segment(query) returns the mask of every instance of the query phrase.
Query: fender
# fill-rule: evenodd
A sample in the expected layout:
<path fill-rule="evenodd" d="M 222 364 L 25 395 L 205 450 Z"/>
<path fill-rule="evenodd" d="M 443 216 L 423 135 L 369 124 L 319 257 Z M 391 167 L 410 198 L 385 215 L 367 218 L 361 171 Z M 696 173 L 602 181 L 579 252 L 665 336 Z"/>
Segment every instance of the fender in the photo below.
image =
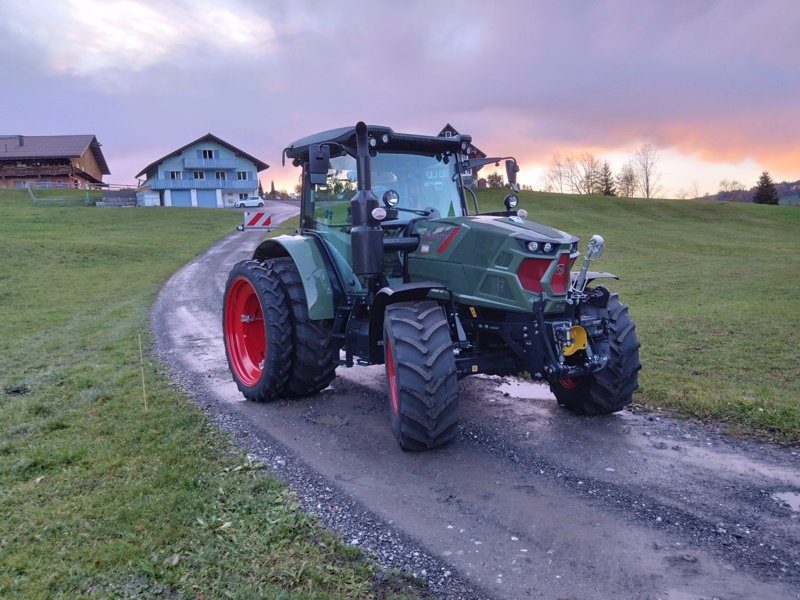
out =
<path fill-rule="evenodd" d="M 284 235 L 263 241 L 254 251 L 253 260 L 261 261 L 271 258 L 290 256 L 299 271 L 307 302 L 309 318 L 315 320 L 334 319 L 333 291 L 325 261 L 315 239 L 305 236 L 297 235 L 293 236 Z"/>
<path fill-rule="evenodd" d="M 611 273 L 605 272 L 591 271 L 586 272 L 586 281 L 587 285 L 593 281 L 597 279 L 617 279 L 618 281 L 619 277 Z M 577 278 L 578 272 L 571 272 L 571 280 L 573 284 Z"/>
<path fill-rule="evenodd" d="M 445 290 L 445 286 L 439 283 L 428 281 L 402 284 L 394 287 L 384 287 L 379 290 L 375 297 L 370 315 L 369 334 L 370 363 L 375 364 L 382 364 L 384 360 L 382 347 L 378 342 L 383 338 L 383 326 L 385 311 L 387 306 L 398 302 L 417 301 L 428 298 L 429 292 L 433 290 Z"/>

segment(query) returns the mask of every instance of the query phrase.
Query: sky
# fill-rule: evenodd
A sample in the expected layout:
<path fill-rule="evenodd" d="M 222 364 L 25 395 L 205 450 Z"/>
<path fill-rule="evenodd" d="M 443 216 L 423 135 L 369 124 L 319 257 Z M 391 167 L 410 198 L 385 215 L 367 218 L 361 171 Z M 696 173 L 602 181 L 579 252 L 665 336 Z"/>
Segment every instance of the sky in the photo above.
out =
<path fill-rule="evenodd" d="M 436 135 L 448 122 L 488 155 L 515 156 L 520 164 L 519 182 L 541 190 L 546 169 L 554 154 L 590 152 L 616 170 L 644 143 L 658 149 L 661 197 L 676 197 L 683 189 L 715 194 L 724 178 L 752 187 L 764 170 L 776 181 L 800 180 L 800 6 L 796 0 L 511 0 L 488 3 L 470 0 L 338 1 L 290 0 L 0 0 L 0 135 L 96 134 L 111 171 L 106 183 L 131 184 L 146 165 L 209 132 L 271 165 L 259 175 L 265 188 L 292 189 L 299 173 L 291 166 L 281 167 L 281 151 L 293 141 L 312 133 L 363 122 L 391 126 L 395 131 Z"/>

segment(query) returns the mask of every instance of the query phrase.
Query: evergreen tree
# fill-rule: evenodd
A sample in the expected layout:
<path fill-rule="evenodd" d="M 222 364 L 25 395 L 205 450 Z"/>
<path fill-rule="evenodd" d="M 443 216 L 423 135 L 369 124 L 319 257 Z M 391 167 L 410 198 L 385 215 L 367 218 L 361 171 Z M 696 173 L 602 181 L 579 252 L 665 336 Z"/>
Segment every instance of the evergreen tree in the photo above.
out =
<path fill-rule="evenodd" d="M 776 187 L 767 171 L 763 172 L 758 181 L 753 198 L 753 203 L 777 205 L 779 202 L 779 196 Z"/>
<path fill-rule="evenodd" d="M 602 189 L 602 196 L 617 196 L 614 180 L 610 167 L 607 161 L 604 161 L 600 177 L 600 182 Z"/>
<path fill-rule="evenodd" d="M 270 195 L 273 197 L 276 195 L 274 181 L 273 179 L 271 182 L 271 190 Z"/>
<path fill-rule="evenodd" d="M 264 194 L 262 184 L 260 180 L 259 179 L 258 190 L 258 195 L 259 197 L 264 198 Z"/>

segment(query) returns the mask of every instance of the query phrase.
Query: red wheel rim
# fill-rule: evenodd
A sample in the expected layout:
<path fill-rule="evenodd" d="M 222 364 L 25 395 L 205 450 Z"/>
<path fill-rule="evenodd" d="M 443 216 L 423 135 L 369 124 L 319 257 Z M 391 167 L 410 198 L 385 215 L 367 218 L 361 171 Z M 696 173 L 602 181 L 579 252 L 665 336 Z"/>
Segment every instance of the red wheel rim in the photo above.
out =
<path fill-rule="evenodd" d="M 225 341 L 229 359 L 234 373 L 241 383 L 249 387 L 254 386 L 261 377 L 266 356 L 266 332 L 261 304 L 256 291 L 250 282 L 245 277 L 238 277 L 230 286 L 225 305 Z"/>
<path fill-rule="evenodd" d="M 386 346 L 386 354 L 387 374 L 390 392 L 391 406 L 393 412 L 396 417 L 399 417 L 399 407 L 397 386 L 395 368 L 393 358 L 392 344 L 387 341 Z"/>
<path fill-rule="evenodd" d="M 562 388 L 569 389 L 574 389 L 578 384 L 578 380 L 570 378 L 566 378 L 559 380 L 559 384 L 560 384 Z"/>

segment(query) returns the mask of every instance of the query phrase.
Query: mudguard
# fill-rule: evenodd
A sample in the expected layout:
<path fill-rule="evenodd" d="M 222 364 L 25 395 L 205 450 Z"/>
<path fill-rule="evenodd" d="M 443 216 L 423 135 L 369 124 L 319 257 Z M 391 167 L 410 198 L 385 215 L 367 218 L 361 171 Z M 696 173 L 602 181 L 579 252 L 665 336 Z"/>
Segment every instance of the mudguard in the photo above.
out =
<path fill-rule="evenodd" d="M 587 285 L 593 281 L 597 279 L 619 279 L 619 277 L 611 273 L 605 272 L 591 271 L 586 272 L 586 281 Z M 573 284 L 577 277 L 578 272 L 571 272 L 571 280 Z"/>
<path fill-rule="evenodd" d="M 309 318 L 315 320 L 333 319 L 334 315 L 333 290 L 326 265 L 321 252 L 317 245 L 317 241 L 309 237 L 298 235 L 293 236 L 283 235 L 263 241 L 254 251 L 253 260 L 262 261 L 271 258 L 286 256 L 291 257 L 299 272 L 307 301 Z"/>
<path fill-rule="evenodd" d="M 427 281 L 403 284 L 393 287 L 385 287 L 377 292 L 370 314 L 369 336 L 370 362 L 374 364 L 379 364 L 383 362 L 383 349 L 378 342 L 382 340 L 384 315 L 387 306 L 397 302 L 404 302 L 419 301 L 425 299 L 432 290 L 442 290 L 446 288 L 438 282 Z"/>

